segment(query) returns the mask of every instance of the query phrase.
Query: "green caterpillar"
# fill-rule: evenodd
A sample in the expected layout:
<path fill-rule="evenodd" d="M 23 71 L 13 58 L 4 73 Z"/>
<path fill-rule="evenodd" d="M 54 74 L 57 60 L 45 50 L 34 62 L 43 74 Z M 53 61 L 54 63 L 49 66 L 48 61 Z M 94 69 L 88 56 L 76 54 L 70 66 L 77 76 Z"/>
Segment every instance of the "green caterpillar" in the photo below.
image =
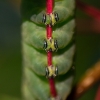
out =
<path fill-rule="evenodd" d="M 48 81 L 44 76 L 45 76 L 46 72 L 45 70 L 47 66 L 47 57 L 46 53 L 43 48 L 44 42 L 47 38 L 46 37 L 46 31 L 45 24 L 46 24 L 50 23 L 49 21 L 46 23 L 42 23 L 43 15 L 46 13 L 45 8 L 46 10 L 45 6 L 46 0 L 22 0 L 22 16 L 23 20 L 22 29 L 22 35 L 23 55 L 23 67 L 24 65 L 23 72 L 23 86 L 22 84 L 23 98 L 25 100 L 53 100 L 51 99 L 50 98 L 50 93 Z M 54 40 L 57 40 L 58 47 L 58 51 L 53 53 L 53 66 L 58 66 L 58 74 L 59 76 L 55 79 L 56 83 L 56 85 L 58 96 L 62 99 L 60 100 L 65 100 L 65 99 L 69 94 L 70 93 L 73 81 L 74 75 L 73 76 L 74 70 L 72 69 L 73 63 L 74 53 L 75 49 L 74 38 L 74 33 L 75 23 L 74 14 L 75 4 L 75 0 L 55 0 L 55 4 L 54 7 L 53 12 L 58 14 L 59 20 L 59 21 L 52 23 L 53 27 L 53 32 L 52 36 Z"/>

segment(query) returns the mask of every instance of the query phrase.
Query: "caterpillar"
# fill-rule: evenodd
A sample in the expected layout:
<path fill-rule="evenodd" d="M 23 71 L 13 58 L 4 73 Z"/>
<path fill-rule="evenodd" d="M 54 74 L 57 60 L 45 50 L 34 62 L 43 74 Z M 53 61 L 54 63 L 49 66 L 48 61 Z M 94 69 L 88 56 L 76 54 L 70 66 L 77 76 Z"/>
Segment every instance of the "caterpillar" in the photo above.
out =
<path fill-rule="evenodd" d="M 22 27 L 22 36 L 23 56 L 23 80 L 22 85 L 23 99 L 26 100 L 54 100 L 50 95 L 50 93 L 48 81 L 44 76 L 49 72 L 46 71 L 47 65 L 47 58 L 45 50 L 46 51 L 50 50 L 52 51 L 56 51 L 58 52 L 53 52 L 53 66 L 57 66 L 58 67 L 54 67 L 58 76 L 55 79 L 56 87 L 58 95 L 61 99 L 56 99 L 59 100 L 65 100 L 68 96 L 71 90 L 71 89 L 73 82 L 74 77 L 73 62 L 74 55 L 75 49 L 74 36 L 75 20 L 74 16 L 75 4 L 75 0 L 55 0 L 54 9 L 53 7 L 53 12 L 50 16 L 46 14 L 46 9 L 45 4 L 46 0 L 22 0 L 22 16 L 23 20 Z M 48 40 L 46 36 L 46 30 L 45 28 L 47 24 L 51 25 L 53 26 L 53 30 L 52 39 Z"/>

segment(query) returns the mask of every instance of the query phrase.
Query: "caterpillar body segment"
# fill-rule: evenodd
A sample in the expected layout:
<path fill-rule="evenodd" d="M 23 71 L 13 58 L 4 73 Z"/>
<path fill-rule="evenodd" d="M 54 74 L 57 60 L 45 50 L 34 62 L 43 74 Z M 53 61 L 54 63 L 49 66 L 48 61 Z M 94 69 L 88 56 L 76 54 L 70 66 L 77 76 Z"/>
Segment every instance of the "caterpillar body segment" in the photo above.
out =
<path fill-rule="evenodd" d="M 75 46 L 73 39 L 75 24 L 74 14 L 75 4 L 75 0 L 55 0 L 55 2 L 53 12 L 50 16 L 46 14 L 45 1 L 47 0 L 22 0 L 22 15 L 23 19 L 22 30 L 22 35 L 23 55 L 23 67 L 24 65 L 23 72 L 24 72 L 23 79 L 23 84 L 22 88 L 23 94 L 23 100 L 56 100 L 50 96 L 50 90 L 47 78 L 44 78 L 46 74 L 48 78 L 57 76 L 55 79 L 56 86 L 58 97 L 62 100 L 66 100 L 71 90 L 73 82 L 74 74 L 74 69 L 72 69 L 74 56 Z M 52 68 L 48 69 L 47 58 L 46 51 L 47 53 L 50 49 L 53 53 L 52 64 Z M 52 41 L 51 43 L 49 39 L 47 39 L 46 32 L 46 25 L 50 25 L 53 29 L 52 38 L 51 37 Z M 53 51 L 57 51 L 58 52 L 53 52 Z M 45 39 L 45 44 L 44 42 Z"/>
<path fill-rule="evenodd" d="M 28 64 L 28 65 L 27 67 L 31 69 L 31 70 L 39 75 L 45 76 L 45 67 L 49 66 L 47 64 L 47 56 L 44 50 L 44 52 L 41 51 L 41 52 L 36 51 L 38 50 L 36 49 L 31 46 L 24 43 L 23 42 L 23 46 L 24 52 L 23 50 L 24 56 L 23 60 L 24 58 L 25 62 L 29 63 Z M 72 43 L 71 47 L 66 47 L 66 49 L 60 51 L 59 49 L 57 52 L 58 53 L 54 53 L 53 58 L 53 66 L 58 66 L 58 71 L 59 71 L 58 75 L 64 74 L 67 73 L 70 68 L 71 68 L 73 61 L 74 52 L 73 52 L 75 49 L 75 45 L 73 44 Z M 59 51 L 61 52 L 58 52 Z"/>
<path fill-rule="evenodd" d="M 23 41 L 27 43 L 28 44 L 29 44 L 37 49 L 41 50 L 45 50 L 43 49 L 44 41 L 45 40 L 47 40 L 46 36 L 46 32 L 45 27 L 42 27 L 38 26 L 32 22 L 30 21 L 25 21 L 22 26 L 22 28 L 23 32 L 22 30 Z M 67 46 L 73 38 L 75 25 L 75 20 L 73 19 L 69 21 L 68 20 L 67 24 L 65 24 L 60 27 L 58 27 L 54 28 L 53 32 L 52 37 L 54 40 L 57 40 L 57 42 L 59 49 L 61 49 Z"/>
<path fill-rule="evenodd" d="M 26 62 L 24 62 L 24 77 L 22 90 L 23 94 L 23 100 L 28 100 L 29 97 L 29 100 L 52 100 L 50 95 L 49 86 L 47 78 L 46 78 L 43 76 L 38 75 L 31 70 L 31 69 L 27 67 L 28 65 L 28 63 Z M 56 78 L 55 83 L 56 81 L 56 87 L 58 94 L 58 96 L 62 99 L 60 100 L 65 100 L 65 99 L 69 94 L 71 90 L 70 86 L 71 88 L 72 86 L 72 82 L 74 77 L 73 75 L 74 71 L 73 70 L 69 70 L 66 74 L 59 76 L 61 77 L 56 77 L 55 80 Z"/>
<path fill-rule="evenodd" d="M 66 0 L 68 1 L 63 0 L 59 0 L 56 2 L 55 0 L 55 5 L 53 10 L 53 14 L 52 12 L 51 15 L 46 14 L 46 11 L 44 9 L 46 9 L 45 7 L 43 10 L 40 10 L 40 7 L 37 6 L 33 4 L 34 8 L 36 6 L 36 8 L 41 12 L 37 13 L 38 11 L 37 12 L 33 10 L 36 10 L 34 9 L 35 8 L 31 9 L 32 12 L 30 12 L 29 16 L 30 14 L 29 18 L 30 18 L 32 22 L 36 23 L 36 24 L 41 26 L 45 24 L 42 22 L 43 16 L 44 15 L 46 15 L 47 19 L 48 19 L 46 24 L 50 24 L 51 21 L 53 21 L 54 23 L 53 26 L 56 22 L 56 20 L 54 21 L 55 17 L 55 14 L 58 14 L 56 16 L 58 16 L 59 21 L 57 21 L 57 23 L 58 25 L 63 22 L 65 21 L 70 17 L 74 15 L 74 12 L 75 6 L 72 6 L 75 5 L 75 1 L 73 0 Z M 45 4 L 43 3 L 41 3 L 41 7 Z M 70 4 L 72 4 L 73 2 L 73 5 L 70 6 Z M 41 0 L 44 1 L 45 2 L 45 0 Z M 38 0 L 37 2 L 39 2 Z"/>

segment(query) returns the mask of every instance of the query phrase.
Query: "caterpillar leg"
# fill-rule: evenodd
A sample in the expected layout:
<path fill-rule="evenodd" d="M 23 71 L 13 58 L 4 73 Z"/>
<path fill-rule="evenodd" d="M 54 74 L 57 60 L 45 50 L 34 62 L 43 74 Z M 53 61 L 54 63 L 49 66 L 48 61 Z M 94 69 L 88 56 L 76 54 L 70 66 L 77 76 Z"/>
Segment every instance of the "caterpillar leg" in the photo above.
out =
<path fill-rule="evenodd" d="M 50 39 L 44 40 L 44 44 L 43 48 L 47 51 L 57 51 L 58 49 L 58 45 L 57 40 L 55 40 L 51 38 Z"/>
<path fill-rule="evenodd" d="M 54 40 L 54 47 L 56 48 L 56 52 L 58 49 L 58 45 L 57 40 Z"/>
<path fill-rule="evenodd" d="M 53 66 L 50 66 L 46 67 L 46 76 L 47 78 L 56 77 L 58 74 L 58 67 Z"/>
<path fill-rule="evenodd" d="M 46 25 L 54 26 L 59 19 L 58 14 L 59 13 L 54 13 L 56 12 L 49 14 L 51 15 L 45 14 L 43 14 L 42 23 L 44 23 Z"/>
<path fill-rule="evenodd" d="M 56 22 L 60 20 L 59 19 L 58 13 L 54 13 Z"/>
<path fill-rule="evenodd" d="M 48 45 L 47 46 L 47 42 L 48 41 L 44 40 L 44 46 L 43 47 L 46 51 L 46 49 Z"/>
<path fill-rule="evenodd" d="M 46 23 L 46 14 L 43 14 L 42 23 Z"/>

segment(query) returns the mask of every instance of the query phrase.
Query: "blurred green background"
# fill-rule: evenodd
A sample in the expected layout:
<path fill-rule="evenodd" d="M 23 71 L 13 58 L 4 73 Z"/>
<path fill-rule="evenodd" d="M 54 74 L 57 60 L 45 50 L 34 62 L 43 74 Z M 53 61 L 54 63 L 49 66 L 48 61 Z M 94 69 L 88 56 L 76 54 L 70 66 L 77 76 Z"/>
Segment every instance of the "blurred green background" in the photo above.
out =
<path fill-rule="evenodd" d="M 22 69 L 22 64 L 21 45 L 21 17 L 19 8 L 20 6 L 20 0 L 0 0 L 0 100 L 19 100 L 20 97 L 21 99 L 21 87 Z M 88 16 L 78 9 L 77 8 L 76 15 L 77 30 L 76 33 L 76 72 L 75 83 L 79 80 L 86 70 L 94 64 L 100 59 L 100 32 L 98 29 L 94 29 L 92 25 L 95 21 L 90 17 Z M 98 86 L 99 83 L 97 83 L 84 94 L 79 100 L 94 100 L 95 96 Z M 100 0 L 84 0 L 87 4 L 92 5 L 98 8 L 100 8 Z M 85 22 L 84 24 L 82 23 Z"/>
<path fill-rule="evenodd" d="M 22 63 L 21 50 L 21 27 L 20 29 L 21 23 L 21 18 L 18 11 L 15 6 L 10 3 L 12 2 L 5 0 L 6 1 L 2 1 L 4 0 L 0 1 L 0 100 L 14 100 L 10 98 L 10 96 L 13 98 L 19 97 L 20 99 L 21 95 L 21 90 L 20 92 L 21 84 L 22 68 L 21 61 Z M 13 99 L 15 100 L 17 99 Z"/>

